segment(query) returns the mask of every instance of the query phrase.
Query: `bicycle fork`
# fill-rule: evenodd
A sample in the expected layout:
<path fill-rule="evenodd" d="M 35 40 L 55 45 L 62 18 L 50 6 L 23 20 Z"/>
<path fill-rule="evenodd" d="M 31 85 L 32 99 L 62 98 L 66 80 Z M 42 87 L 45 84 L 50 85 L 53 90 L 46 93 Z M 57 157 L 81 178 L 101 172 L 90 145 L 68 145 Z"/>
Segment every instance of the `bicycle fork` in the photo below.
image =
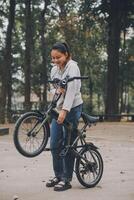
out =
<path fill-rule="evenodd" d="M 48 114 L 44 117 L 46 118 L 43 120 L 39 126 L 38 128 L 37 126 L 39 123 L 39 121 L 35 124 L 31 131 L 27 134 L 30 138 L 31 134 L 34 138 L 35 137 L 42 127 L 48 120 L 49 119 L 49 115 Z M 35 128 L 36 128 L 36 129 L 35 130 Z"/>

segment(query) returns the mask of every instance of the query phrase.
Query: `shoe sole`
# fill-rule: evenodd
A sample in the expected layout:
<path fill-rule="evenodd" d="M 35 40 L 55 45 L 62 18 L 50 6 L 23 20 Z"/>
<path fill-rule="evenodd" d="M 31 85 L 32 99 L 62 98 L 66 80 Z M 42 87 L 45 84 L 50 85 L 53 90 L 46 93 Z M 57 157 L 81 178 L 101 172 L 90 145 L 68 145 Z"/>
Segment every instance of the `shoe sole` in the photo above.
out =
<path fill-rule="evenodd" d="M 46 187 L 53 187 L 59 183 L 59 181 L 55 182 L 54 184 L 54 182 L 52 183 L 46 183 Z"/>
<path fill-rule="evenodd" d="M 54 187 L 54 191 L 60 192 L 61 191 L 65 191 L 72 188 L 72 186 L 70 185 L 66 185 L 68 186 L 60 187 L 62 188 Z"/>

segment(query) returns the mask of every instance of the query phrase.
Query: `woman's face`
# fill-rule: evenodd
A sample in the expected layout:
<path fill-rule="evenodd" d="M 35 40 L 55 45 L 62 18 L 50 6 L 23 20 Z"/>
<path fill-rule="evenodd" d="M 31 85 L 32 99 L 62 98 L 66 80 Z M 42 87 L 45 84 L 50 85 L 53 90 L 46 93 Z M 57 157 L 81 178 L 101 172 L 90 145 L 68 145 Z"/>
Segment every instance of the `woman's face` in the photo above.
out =
<path fill-rule="evenodd" d="M 61 51 L 56 50 L 52 50 L 51 53 L 51 55 L 52 63 L 56 64 L 58 67 L 63 68 L 65 67 L 68 57 L 68 55 L 66 52 L 65 54 L 60 52 Z"/>

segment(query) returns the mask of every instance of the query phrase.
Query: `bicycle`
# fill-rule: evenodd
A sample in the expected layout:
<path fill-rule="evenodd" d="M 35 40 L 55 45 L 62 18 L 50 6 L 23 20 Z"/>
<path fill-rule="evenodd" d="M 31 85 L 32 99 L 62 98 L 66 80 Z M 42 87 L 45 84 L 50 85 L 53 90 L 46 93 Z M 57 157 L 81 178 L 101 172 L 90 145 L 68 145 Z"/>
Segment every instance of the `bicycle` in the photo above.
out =
<path fill-rule="evenodd" d="M 60 156 L 65 157 L 69 150 L 74 154 L 75 158 L 75 171 L 77 178 L 81 185 L 85 187 L 90 188 L 96 186 L 101 179 L 103 172 L 103 160 L 101 155 L 98 150 L 98 148 L 94 144 L 90 142 L 86 142 L 86 134 L 85 134 L 87 126 L 91 127 L 92 125 L 97 123 L 99 119 L 97 117 L 93 117 L 83 112 L 82 111 L 81 117 L 83 120 L 84 124 L 81 128 L 77 129 L 77 137 L 74 142 L 70 146 L 70 135 L 73 130 L 71 123 L 64 119 L 63 125 L 68 129 L 68 144 L 62 148 L 61 153 L 60 151 Z M 47 111 L 43 113 L 39 111 L 34 111 L 28 112 L 24 114 L 17 120 L 14 131 L 14 143 L 16 148 L 23 156 L 30 157 L 34 157 L 38 155 L 43 151 L 50 151 L 50 148 L 46 148 L 47 143 L 50 136 L 49 120 L 51 117 L 57 119 L 58 117 L 58 113 L 55 109 L 57 102 L 61 96 L 61 93 L 57 93 L 57 88 L 54 95 L 52 101 L 48 107 Z M 76 79 L 87 79 L 87 77 L 71 77 L 73 78 L 66 77 L 64 80 L 55 79 L 49 82 L 53 84 L 58 88 L 59 87 L 66 89 L 68 82 L 72 81 Z"/>

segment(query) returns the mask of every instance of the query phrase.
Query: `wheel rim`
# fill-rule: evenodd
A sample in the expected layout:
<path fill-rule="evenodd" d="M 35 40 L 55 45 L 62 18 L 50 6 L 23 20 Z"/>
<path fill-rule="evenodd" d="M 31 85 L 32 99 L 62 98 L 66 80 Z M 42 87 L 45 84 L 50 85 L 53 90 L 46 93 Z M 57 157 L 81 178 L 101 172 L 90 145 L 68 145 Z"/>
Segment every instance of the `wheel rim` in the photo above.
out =
<path fill-rule="evenodd" d="M 37 130 L 41 122 L 37 116 L 32 116 L 25 118 L 21 123 L 18 130 L 18 142 L 20 146 L 23 151 L 29 154 L 33 154 L 37 152 L 41 147 L 43 144 L 45 139 L 44 135 L 46 131 L 45 128 L 46 127 L 42 127 L 38 133 L 36 135 L 36 130 Z"/>
<path fill-rule="evenodd" d="M 87 151 L 83 153 L 83 157 L 87 160 L 89 161 L 87 163 L 84 159 L 80 159 L 79 168 L 79 174 L 82 180 L 85 184 L 90 186 L 91 185 L 97 184 L 95 183 L 98 182 L 99 178 L 100 178 L 102 169 L 101 170 L 101 165 L 100 161 L 101 162 L 98 156 L 95 151 L 91 151 L 93 152 L 91 154 L 90 151 Z"/>

